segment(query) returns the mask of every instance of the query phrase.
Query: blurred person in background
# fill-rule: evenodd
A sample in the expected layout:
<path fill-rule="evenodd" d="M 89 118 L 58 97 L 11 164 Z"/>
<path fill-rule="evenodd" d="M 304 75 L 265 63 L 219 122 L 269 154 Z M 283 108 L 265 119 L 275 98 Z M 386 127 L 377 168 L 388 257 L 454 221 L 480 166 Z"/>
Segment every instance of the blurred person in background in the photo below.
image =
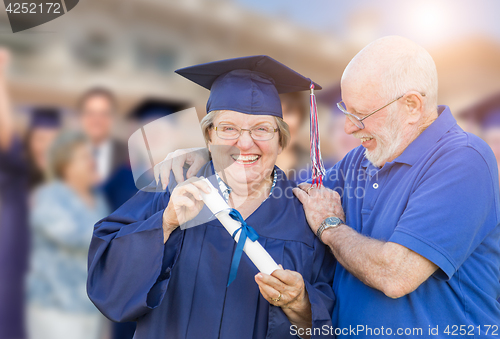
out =
<path fill-rule="evenodd" d="M 1 49 L 0 54 L 0 184 L 0 339 L 16 339 L 25 338 L 23 304 L 24 306 L 23 284 L 27 265 L 28 241 L 27 215 L 28 179 L 27 161 L 23 155 L 23 148 L 19 140 L 14 133 L 14 124 L 7 92 L 5 75 L 8 58 L 8 53 Z"/>
<path fill-rule="evenodd" d="M 170 117 L 169 119 L 161 119 L 167 116 L 178 112 L 188 107 L 187 103 L 181 102 L 176 102 L 164 99 L 154 98 L 147 98 L 140 101 L 131 111 L 127 118 L 133 130 L 137 131 L 141 131 L 141 139 L 143 139 L 145 144 L 138 146 L 134 139 L 129 139 L 129 150 L 132 162 L 129 166 L 121 168 L 110 181 L 107 188 L 120 193 L 119 200 L 121 205 L 136 193 L 138 188 L 142 188 L 148 185 L 153 179 L 153 171 L 151 162 L 156 161 L 153 159 L 162 159 L 167 155 L 164 146 L 165 142 L 174 143 L 181 143 L 186 132 L 179 128 L 176 122 L 177 116 Z M 133 164 L 136 174 L 142 173 L 134 180 L 134 175 L 131 168 Z M 147 143 L 148 153 L 141 152 Z"/>
<path fill-rule="evenodd" d="M 127 144 L 113 136 L 113 128 L 115 127 L 118 104 L 115 94 L 110 90 L 104 87 L 92 87 L 82 94 L 77 103 L 77 112 L 82 130 L 88 139 L 96 166 L 98 184 L 111 210 L 115 210 L 137 192 L 130 167 Z M 135 323 L 112 324 L 112 338 L 119 339 L 131 339 L 135 330 Z"/>
<path fill-rule="evenodd" d="M 113 175 L 116 170 L 128 162 L 128 154 L 127 145 L 123 142 L 113 137 L 112 132 L 116 123 L 117 105 L 117 100 L 113 92 L 103 87 L 93 87 L 84 93 L 79 100 L 77 104 L 77 110 L 80 124 L 91 145 L 91 149 L 95 160 L 99 183 L 105 185 L 106 181 Z"/>
<path fill-rule="evenodd" d="M 346 156 L 347 153 L 360 145 L 360 140 L 344 132 L 345 117 L 344 113 L 337 107 L 337 103 L 342 100 L 341 93 L 340 84 L 339 84 L 324 90 L 323 90 L 317 95 L 318 103 L 322 103 L 327 107 L 330 113 L 330 118 L 328 131 L 329 133 L 323 138 L 331 145 L 329 145 L 333 152 L 327 157 L 325 157 L 325 168 L 331 167 Z"/>
<path fill-rule="evenodd" d="M 497 107 L 486 116 L 481 127 L 481 136 L 488 144 L 492 149 L 495 155 L 497 163 L 500 168 L 500 107 Z"/>
<path fill-rule="evenodd" d="M 124 203 L 135 195 L 138 191 L 130 164 L 128 151 L 125 147 L 126 155 L 126 161 L 120 165 L 119 163 L 103 186 L 103 189 L 112 210 L 116 210 Z M 151 98 L 146 98 L 139 103 L 128 115 L 128 121 L 138 129 L 155 120 L 177 112 L 188 106 L 184 103 L 175 103 L 163 99 Z M 125 322 L 123 323 L 113 323 L 112 328 L 112 339 L 132 339 L 134 335 L 136 327 L 135 322 Z M 121 149 L 121 145 L 116 149 Z"/>
<path fill-rule="evenodd" d="M 468 126 L 474 126 L 470 129 L 474 129 L 485 142 L 491 147 L 496 158 L 497 162 L 500 168 L 500 92 L 483 100 L 458 114 L 458 117 L 462 119 Z"/>
<path fill-rule="evenodd" d="M 500 94 L 496 98 L 496 103 L 492 104 L 482 117 L 480 113 L 477 119 L 482 120 L 480 126 L 481 136 L 486 143 L 490 146 L 496 158 L 498 167 L 500 168 Z M 499 180 L 500 178 L 500 172 L 499 174 Z M 498 300 L 500 303 L 500 298 Z"/>
<path fill-rule="evenodd" d="M 36 107 L 31 110 L 30 124 L 24 139 L 24 145 L 26 149 L 26 159 L 28 163 L 28 183 L 30 190 L 34 189 L 45 181 L 45 172 L 47 168 L 47 154 L 50 147 L 62 128 L 62 119 L 60 109 L 53 107 Z"/>
<path fill-rule="evenodd" d="M 40 187 L 34 192 L 30 220 L 32 235 L 32 248 L 27 287 L 28 311 L 27 329 L 31 339 L 100 339 L 104 319 L 86 296 L 87 254 L 93 229 L 92 225 L 109 213 L 104 198 L 93 190 L 97 177 L 94 160 L 86 138 L 83 134 L 72 132 L 65 132 L 57 137 L 49 152 L 47 173 L 50 181 Z"/>
<path fill-rule="evenodd" d="M 309 108 L 306 104 L 307 99 L 303 92 L 293 92 L 291 93 L 285 93 L 280 95 L 282 105 L 283 119 L 289 126 L 290 136 L 290 143 L 288 147 L 284 149 L 277 159 L 276 164 L 287 176 L 291 180 L 298 182 L 306 180 L 307 176 L 310 171 L 306 168 L 309 164 L 310 158 L 309 150 L 302 148 L 298 140 L 300 130 L 304 124 L 308 124 Z M 304 173 L 305 178 L 301 178 L 302 169 Z"/>
<path fill-rule="evenodd" d="M 7 89 L 6 73 L 10 57 L 9 51 L 0 48 L 0 339 L 20 339 L 25 338 L 24 321 L 24 280 L 27 272 L 29 251 L 28 200 L 30 190 L 43 181 L 43 171 L 46 165 L 45 157 L 48 149 L 60 129 L 60 115 L 58 109 L 37 108 L 32 111 L 29 126 L 24 136 L 18 133 Z"/>

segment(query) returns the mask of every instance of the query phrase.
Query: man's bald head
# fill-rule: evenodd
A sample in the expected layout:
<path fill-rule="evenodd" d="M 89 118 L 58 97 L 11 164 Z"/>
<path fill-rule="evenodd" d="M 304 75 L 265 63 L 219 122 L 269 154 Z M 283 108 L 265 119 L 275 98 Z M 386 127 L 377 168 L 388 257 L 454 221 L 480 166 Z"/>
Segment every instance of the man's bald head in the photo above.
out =
<path fill-rule="evenodd" d="M 391 100 L 410 91 L 417 91 L 425 95 L 426 101 L 425 108 L 428 112 L 437 110 L 437 90 L 438 84 L 436 66 L 430 54 L 422 47 L 408 39 L 397 36 L 389 36 L 377 40 L 369 44 L 356 55 L 347 66 L 342 77 L 342 86 L 357 87 L 360 92 L 364 88 L 373 89 L 373 94 L 385 100 Z"/>

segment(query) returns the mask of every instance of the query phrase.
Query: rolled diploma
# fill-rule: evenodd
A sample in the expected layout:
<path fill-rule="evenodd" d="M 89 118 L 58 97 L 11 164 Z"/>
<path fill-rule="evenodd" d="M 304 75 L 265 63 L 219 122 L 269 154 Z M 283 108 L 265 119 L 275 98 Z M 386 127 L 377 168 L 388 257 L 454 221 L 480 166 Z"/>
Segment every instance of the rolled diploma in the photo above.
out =
<path fill-rule="evenodd" d="M 237 229 L 241 227 L 241 223 L 233 219 L 229 215 L 230 208 L 223 198 L 214 187 L 209 180 L 205 178 L 204 180 L 209 186 L 212 191 L 208 194 L 201 192 L 202 199 L 206 205 L 217 218 L 228 232 L 232 236 Z M 251 241 L 247 237 L 243 250 L 258 269 L 259 271 L 270 275 L 271 273 L 280 268 L 269 254 L 258 241 Z M 240 236 L 241 230 L 235 235 L 235 241 L 238 241 Z"/>

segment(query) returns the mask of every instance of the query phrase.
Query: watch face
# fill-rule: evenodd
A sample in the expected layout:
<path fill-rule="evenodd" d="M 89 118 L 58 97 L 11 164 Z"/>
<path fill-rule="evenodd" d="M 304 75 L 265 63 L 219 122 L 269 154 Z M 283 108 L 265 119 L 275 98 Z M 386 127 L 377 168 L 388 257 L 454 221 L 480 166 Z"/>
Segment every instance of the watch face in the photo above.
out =
<path fill-rule="evenodd" d="M 330 217 L 326 219 L 325 220 L 325 224 L 330 227 L 332 227 L 337 226 L 342 223 L 342 220 L 336 217 Z"/>

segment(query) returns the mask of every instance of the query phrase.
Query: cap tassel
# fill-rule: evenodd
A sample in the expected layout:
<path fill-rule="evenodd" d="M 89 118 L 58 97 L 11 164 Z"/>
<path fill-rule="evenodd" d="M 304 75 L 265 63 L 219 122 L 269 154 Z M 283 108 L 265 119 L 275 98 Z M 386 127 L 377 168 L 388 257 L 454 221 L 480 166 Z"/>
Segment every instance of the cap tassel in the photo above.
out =
<path fill-rule="evenodd" d="M 312 185 L 316 185 L 318 187 L 322 186 L 323 182 L 323 176 L 325 175 L 325 171 L 321 155 L 320 148 L 320 141 L 318 121 L 318 115 L 317 111 L 316 98 L 314 92 L 314 85 L 311 81 L 310 90 L 310 151 L 312 167 Z"/>

